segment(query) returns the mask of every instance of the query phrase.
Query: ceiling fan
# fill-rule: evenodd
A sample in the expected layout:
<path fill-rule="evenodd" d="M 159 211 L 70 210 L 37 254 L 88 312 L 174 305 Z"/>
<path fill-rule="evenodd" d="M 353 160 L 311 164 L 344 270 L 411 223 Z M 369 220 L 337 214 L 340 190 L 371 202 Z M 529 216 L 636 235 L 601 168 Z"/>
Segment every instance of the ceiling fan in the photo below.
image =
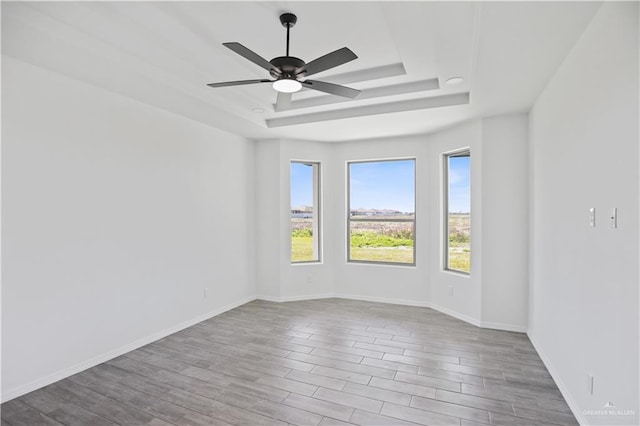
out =
<path fill-rule="evenodd" d="M 280 17 L 280 22 L 287 29 L 286 50 L 286 56 L 277 57 L 269 61 L 237 42 L 228 42 L 222 44 L 246 59 L 267 70 L 273 79 L 260 79 L 233 81 L 207 84 L 212 88 L 261 83 L 272 83 L 273 87 L 278 93 L 276 105 L 276 110 L 286 109 L 290 105 L 292 93 L 299 91 L 303 87 L 331 94 L 349 98 L 355 98 L 361 91 L 348 87 L 321 81 L 306 79 L 300 80 L 309 76 L 344 64 L 357 58 L 351 50 L 345 47 L 327 54 L 307 63 L 297 57 L 289 56 L 289 38 L 290 29 L 297 23 L 297 16 L 291 13 L 283 13 Z"/>

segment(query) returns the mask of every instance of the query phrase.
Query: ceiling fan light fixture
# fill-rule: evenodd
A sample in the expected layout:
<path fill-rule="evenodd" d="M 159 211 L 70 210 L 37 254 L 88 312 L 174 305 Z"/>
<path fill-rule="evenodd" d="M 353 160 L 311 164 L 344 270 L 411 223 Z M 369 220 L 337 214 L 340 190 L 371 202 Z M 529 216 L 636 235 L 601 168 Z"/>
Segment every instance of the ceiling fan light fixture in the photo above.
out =
<path fill-rule="evenodd" d="M 293 93 L 298 91 L 302 89 L 302 84 L 298 81 L 294 79 L 288 78 L 277 79 L 273 84 L 273 87 L 276 91 L 286 93 Z"/>

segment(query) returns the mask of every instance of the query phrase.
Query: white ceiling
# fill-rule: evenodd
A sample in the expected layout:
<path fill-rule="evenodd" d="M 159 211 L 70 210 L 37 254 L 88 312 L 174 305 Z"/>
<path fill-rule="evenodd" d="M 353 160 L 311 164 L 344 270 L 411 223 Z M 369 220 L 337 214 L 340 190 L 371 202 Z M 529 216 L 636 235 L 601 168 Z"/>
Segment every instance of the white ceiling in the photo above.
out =
<path fill-rule="evenodd" d="M 283 2 L 2 2 L 2 54 L 68 75 L 79 80 L 251 139 L 288 138 L 324 141 L 340 141 L 424 133 L 476 117 L 528 110 L 600 6 L 598 2 Z M 267 72 L 222 46 L 222 42 L 237 41 L 268 59 L 284 55 L 286 32 L 277 19 L 282 12 L 296 13 L 299 23 L 291 30 L 291 54 L 308 61 L 347 45 L 360 58 L 312 78 L 343 84 L 363 90 L 362 99 L 347 100 L 307 90 L 293 95 L 294 110 L 274 112 L 276 93 L 268 84 L 211 89 L 205 83 L 233 80 L 268 78 Z M 465 77 L 465 84 L 449 87 L 444 80 L 454 76 Z"/>

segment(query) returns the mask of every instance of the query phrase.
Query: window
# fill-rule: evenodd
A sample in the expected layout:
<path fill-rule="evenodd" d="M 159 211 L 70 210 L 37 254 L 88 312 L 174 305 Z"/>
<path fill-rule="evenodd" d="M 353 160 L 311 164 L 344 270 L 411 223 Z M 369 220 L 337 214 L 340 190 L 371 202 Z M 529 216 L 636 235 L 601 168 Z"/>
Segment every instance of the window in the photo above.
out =
<path fill-rule="evenodd" d="M 470 212 L 471 208 L 470 175 L 470 151 L 467 149 L 455 152 L 444 154 L 444 212 L 445 218 L 444 269 L 469 274 L 471 269 L 471 252 L 470 248 L 471 232 Z"/>
<path fill-rule="evenodd" d="M 291 214 L 291 263 L 310 262 L 320 262 L 320 194 L 320 163 L 293 161 L 290 167 L 290 192 Z"/>
<path fill-rule="evenodd" d="M 348 262 L 366 262 L 415 265 L 415 159 L 351 162 L 347 164 L 348 182 L 348 235 L 347 256 Z"/>

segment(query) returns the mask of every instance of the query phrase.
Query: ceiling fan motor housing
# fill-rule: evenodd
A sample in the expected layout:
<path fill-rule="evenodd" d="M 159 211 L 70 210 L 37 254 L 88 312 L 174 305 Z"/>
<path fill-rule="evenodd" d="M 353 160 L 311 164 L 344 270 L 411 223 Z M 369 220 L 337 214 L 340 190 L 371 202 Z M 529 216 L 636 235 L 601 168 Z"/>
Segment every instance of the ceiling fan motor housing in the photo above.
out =
<path fill-rule="evenodd" d="M 270 73 L 273 78 L 291 78 L 302 77 L 306 74 L 304 71 L 297 73 L 295 72 L 307 64 L 304 61 L 298 58 L 289 56 L 282 56 L 280 57 L 273 58 L 270 62 L 273 66 L 281 71 L 280 75 L 272 71 Z"/>

